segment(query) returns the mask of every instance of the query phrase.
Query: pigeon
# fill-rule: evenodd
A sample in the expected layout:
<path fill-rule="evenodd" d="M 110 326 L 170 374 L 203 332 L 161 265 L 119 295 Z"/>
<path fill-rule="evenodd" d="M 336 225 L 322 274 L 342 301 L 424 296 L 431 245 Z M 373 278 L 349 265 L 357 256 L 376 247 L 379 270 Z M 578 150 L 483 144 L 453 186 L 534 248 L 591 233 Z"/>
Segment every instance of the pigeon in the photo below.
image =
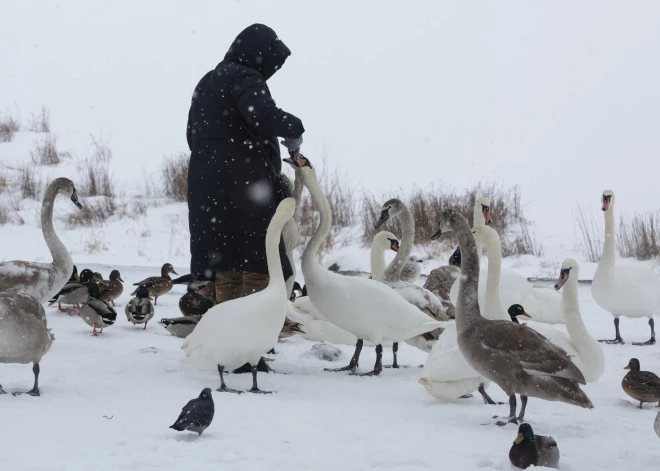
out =
<path fill-rule="evenodd" d="M 214 415 L 214 402 L 212 396 L 212 392 L 210 388 L 204 388 L 198 398 L 190 401 L 183 407 L 181 413 L 175 423 L 169 427 L 175 430 L 180 431 L 188 430 L 196 433 L 200 436 L 211 423 Z"/>

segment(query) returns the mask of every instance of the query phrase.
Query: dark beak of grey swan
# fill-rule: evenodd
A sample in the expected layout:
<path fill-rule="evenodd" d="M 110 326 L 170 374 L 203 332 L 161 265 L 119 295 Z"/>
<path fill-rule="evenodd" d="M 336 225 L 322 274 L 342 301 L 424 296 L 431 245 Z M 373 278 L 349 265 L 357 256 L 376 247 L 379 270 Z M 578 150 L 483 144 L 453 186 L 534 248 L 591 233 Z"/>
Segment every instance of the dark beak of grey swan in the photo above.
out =
<path fill-rule="evenodd" d="M 376 229 L 377 229 L 388 220 L 390 216 L 389 213 L 389 207 L 388 209 L 382 210 L 381 213 L 379 221 L 378 221 L 374 227 Z"/>
<path fill-rule="evenodd" d="M 437 231 L 432 234 L 430 238 L 431 240 L 435 240 L 439 238 L 442 234 L 442 230 L 440 227 Z"/>
<path fill-rule="evenodd" d="M 71 201 L 78 207 L 76 208 L 82 209 L 82 206 L 78 199 L 76 191 L 74 187 L 71 197 Z"/>

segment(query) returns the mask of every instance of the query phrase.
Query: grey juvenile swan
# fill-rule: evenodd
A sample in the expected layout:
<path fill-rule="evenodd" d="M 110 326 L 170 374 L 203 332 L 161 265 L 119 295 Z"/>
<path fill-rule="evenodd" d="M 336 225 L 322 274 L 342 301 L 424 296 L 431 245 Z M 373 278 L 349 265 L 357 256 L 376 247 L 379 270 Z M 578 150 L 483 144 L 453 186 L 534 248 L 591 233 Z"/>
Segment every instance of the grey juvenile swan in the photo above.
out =
<path fill-rule="evenodd" d="M 0 363 L 15 363 L 22 364 L 33 363 L 34 387 L 27 394 L 35 396 L 40 396 L 38 378 L 40 370 L 39 364 L 43 356 L 48 352 L 54 337 L 47 325 L 46 315 L 43 307 L 38 300 L 31 296 L 25 294 L 5 293 L 0 293 Z M 0 394 L 6 393 L 0 385 Z"/>
<path fill-rule="evenodd" d="M 530 328 L 507 320 L 489 320 L 481 316 L 478 300 L 479 264 L 476 244 L 467 220 L 459 213 L 453 210 L 445 210 L 438 231 L 432 235 L 432 241 L 445 232 L 456 232 L 462 257 L 461 280 L 456 311 L 456 324 L 459 349 L 470 365 L 482 376 L 498 384 L 509 397 L 510 411 L 509 422 L 516 423 L 523 420 L 528 396 L 551 401 L 560 401 L 586 408 L 593 408 L 593 404 L 578 384 L 586 384 L 584 376 L 564 351 Z M 522 404 L 520 414 L 516 420 L 516 394 L 521 394 Z"/>
<path fill-rule="evenodd" d="M 55 232 L 53 224 L 53 212 L 54 202 L 58 194 L 69 197 L 78 208 L 83 208 L 78 200 L 75 188 L 71 180 L 64 178 L 57 178 L 50 183 L 46 189 L 41 210 L 41 225 L 44 238 L 53 258 L 53 262 L 49 264 L 32 262 L 19 260 L 0 263 L 0 292 L 17 293 L 24 293 L 34 297 L 41 303 L 46 302 L 59 292 L 71 276 L 74 265 L 70 254 Z"/>

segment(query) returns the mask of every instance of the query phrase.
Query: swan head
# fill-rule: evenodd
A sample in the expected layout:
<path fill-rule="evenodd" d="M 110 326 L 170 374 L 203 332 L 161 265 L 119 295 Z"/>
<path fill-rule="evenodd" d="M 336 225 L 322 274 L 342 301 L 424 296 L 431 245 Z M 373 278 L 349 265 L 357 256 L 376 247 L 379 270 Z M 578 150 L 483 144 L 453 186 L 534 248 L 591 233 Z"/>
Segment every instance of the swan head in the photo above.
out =
<path fill-rule="evenodd" d="M 514 320 L 518 316 L 523 316 L 531 318 L 533 316 L 531 316 L 527 313 L 525 311 L 522 305 L 518 304 L 514 304 L 509 307 L 508 311 L 507 311 L 512 320 Z"/>
<path fill-rule="evenodd" d="M 449 265 L 454 266 L 460 268 L 461 266 L 461 254 L 460 247 L 459 245 L 451 256 L 450 255 L 449 261 Z"/>
<path fill-rule="evenodd" d="M 475 200 L 474 213 L 475 218 L 474 225 L 478 226 L 476 218 L 478 214 L 482 215 L 484 220 L 483 224 L 490 225 L 492 222 L 490 211 L 490 207 L 491 205 L 489 197 L 482 197 Z"/>
<path fill-rule="evenodd" d="M 628 365 L 623 368 L 629 370 L 630 370 L 634 372 L 638 372 L 641 370 L 641 366 L 639 360 L 636 358 L 631 358 Z"/>
<path fill-rule="evenodd" d="M 276 213 L 280 214 L 288 220 L 294 215 L 296 208 L 296 201 L 294 197 L 289 197 L 282 200 L 279 204 L 276 210 Z"/>
<path fill-rule="evenodd" d="M 384 251 L 391 250 L 398 252 L 399 248 L 399 241 L 393 233 L 387 231 L 383 231 L 376 234 L 372 243 L 372 247 L 384 252 Z"/>
<path fill-rule="evenodd" d="M 381 210 L 381 214 L 379 219 L 375 226 L 376 229 L 386 222 L 390 217 L 394 217 L 406 210 L 404 203 L 400 200 L 396 198 L 393 198 L 384 203 Z"/>
<path fill-rule="evenodd" d="M 466 218 L 458 212 L 452 209 L 448 209 L 443 212 L 441 218 L 438 230 L 431 235 L 431 240 L 436 240 L 445 232 L 450 232 L 464 228 L 469 228 Z"/>
<path fill-rule="evenodd" d="M 610 206 L 614 204 L 615 199 L 614 192 L 611 190 L 605 190 L 602 194 L 602 200 L 601 198 L 602 205 L 602 209 L 603 211 L 607 211 L 610 207 Z"/>
<path fill-rule="evenodd" d="M 76 189 L 73 183 L 70 179 L 62 177 L 55 180 L 56 186 L 58 193 L 65 195 L 70 197 L 71 201 L 80 209 L 82 209 L 82 205 L 79 201 Z"/>
<path fill-rule="evenodd" d="M 297 154 L 299 155 L 295 158 L 284 158 L 282 161 L 292 166 L 296 173 L 296 175 L 300 175 L 300 176 L 304 181 L 307 176 L 311 174 L 316 180 L 316 174 L 314 169 L 311 164 L 310 160 L 301 154 Z"/>
<path fill-rule="evenodd" d="M 554 287 L 558 290 L 567 282 L 569 278 L 576 279 L 577 281 L 579 274 L 579 267 L 576 261 L 572 259 L 565 259 L 562 263 L 560 270 L 560 274 L 558 279 Z"/>

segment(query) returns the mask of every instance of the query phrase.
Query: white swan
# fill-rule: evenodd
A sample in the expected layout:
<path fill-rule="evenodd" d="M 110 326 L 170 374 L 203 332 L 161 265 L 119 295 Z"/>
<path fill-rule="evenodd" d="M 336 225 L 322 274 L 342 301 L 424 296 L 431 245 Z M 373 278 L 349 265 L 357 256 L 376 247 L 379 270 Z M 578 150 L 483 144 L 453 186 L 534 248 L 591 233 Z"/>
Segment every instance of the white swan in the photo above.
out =
<path fill-rule="evenodd" d="M 323 341 L 334 344 L 355 345 L 358 339 L 351 333 L 333 324 L 316 309 L 308 296 L 302 296 L 296 298 L 293 302 L 289 302 L 287 312 L 287 318 L 302 325 L 303 333 L 298 334 L 303 338 L 313 341 Z M 389 250 L 398 251 L 399 243 L 395 236 L 390 232 L 384 231 L 376 234 L 371 247 L 371 265 L 372 273 L 381 273 L 386 269 L 385 252 Z M 386 342 L 382 346 L 391 347 L 393 342 Z M 369 346 L 376 346 L 368 342 L 363 342 Z"/>
<path fill-rule="evenodd" d="M 294 215 L 296 204 L 294 198 L 285 198 L 278 206 L 274 215 L 269 224 L 266 235 L 266 255 L 269 272 L 269 283 L 265 289 L 252 295 L 218 304 L 210 309 L 201 319 L 194 330 L 186 339 L 181 348 L 187 353 L 184 362 L 201 369 L 219 370 L 221 384 L 219 392 L 236 392 L 225 385 L 223 374 L 226 369 L 233 370 L 247 363 L 252 366 L 253 384 L 250 392 L 260 393 L 257 383 L 257 367 L 262 355 L 275 345 L 285 320 L 288 300 L 278 247 L 283 225 Z"/>
<path fill-rule="evenodd" d="M 292 269 L 293 273 L 286 281 L 287 294 L 291 295 L 296 277 L 296 267 L 294 254 L 294 250 L 300 245 L 301 239 L 297 223 L 295 222 L 295 215 L 286 222 L 282 231 L 282 237 L 284 241 L 286 254 Z M 298 205 L 300 201 L 303 188 L 299 175 L 299 171 L 296 170 L 293 188 L 293 197 Z"/>
<path fill-rule="evenodd" d="M 339 327 L 350 332 L 358 338 L 355 352 L 348 366 L 334 371 L 356 371 L 363 341 L 367 340 L 377 345 L 376 350 L 377 358 L 374 370 L 366 375 L 378 375 L 382 369 L 382 343 L 386 341 L 397 342 L 408 339 L 440 327 L 440 323 L 432 319 L 413 306 L 387 286 L 375 280 L 357 277 L 346 277 L 324 269 L 318 262 L 316 255 L 321 242 L 327 238 L 331 224 L 331 213 L 328 201 L 320 187 L 314 170 L 308 160 L 300 154 L 297 159 L 283 159 L 289 164 L 300 167 L 303 183 L 307 187 L 320 214 L 320 224 L 305 249 L 302 259 L 302 268 L 309 296 L 313 304 L 326 318 Z"/>
<path fill-rule="evenodd" d="M 645 267 L 637 266 L 616 266 L 615 257 L 614 205 L 615 197 L 611 190 L 605 190 L 602 195 L 602 208 L 605 220 L 605 236 L 603 250 L 593 281 L 591 291 L 594 299 L 599 306 L 613 315 L 616 335 L 615 339 L 604 341 L 610 344 L 623 344 L 619 329 L 619 316 L 634 318 L 648 317 L 651 330 L 651 339 L 646 342 L 634 342 L 633 345 L 650 345 L 655 344 L 655 336 L 653 316 L 660 314 L 660 278 L 651 270 Z"/>
<path fill-rule="evenodd" d="M 53 224 L 53 212 L 54 202 L 58 194 L 66 195 L 78 208 L 82 208 L 73 183 L 68 178 L 57 178 L 50 183 L 46 189 L 41 210 L 41 225 L 44 238 L 53 258 L 53 262 L 49 264 L 24 261 L 20 260 L 0 263 L 0 292 L 29 294 L 41 303 L 46 302 L 59 292 L 68 281 L 73 269 L 73 262 L 70 254 L 55 232 Z"/>
<path fill-rule="evenodd" d="M 395 198 L 387 201 L 383 205 L 380 218 L 375 226 L 376 230 L 391 217 L 396 217 L 400 220 L 402 227 L 402 232 L 400 248 L 392 262 L 387 267 L 383 273 L 376 276 L 372 273 L 372 278 L 388 285 L 411 304 L 434 319 L 444 321 L 449 319 L 441 302 L 433 293 L 419 285 L 401 281 L 401 272 L 408 261 L 414 244 L 415 223 L 411 213 L 401 200 Z M 439 336 L 442 331 L 436 332 L 435 339 Z"/>
<path fill-rule="evenodd" d="M 450 326 L 445 331 L 430 353 L 419 381 L 433 397 L 443 400 L 452 400 L 477 390 L 482 394 L 485 402 L 493 403 L 481 386 L 488 382 L 471 368 L 458 350 L 455 326 Z M 565 301 L 565 311 L 568 315 L 567 326 L 568 334 L 536 322 L 527 325 L 570 354 L 574 362 L 582 372 L 588 382 L 596 381 L 603 373 L 604 359 L 601 348 L 589 334 L 581 318 L 577 301 L 577 273 L 574 273 L 568 291 L 563 294 Z M 508 313 L 504 310 L 500 297 L 499 278 L 501 263 L 501 241 L 496 231 L 486 226 L 474 228 L 473 233 L 478 246 L 484 246 L 488 255 L 488 268 L 485 274 L 480 272 L 480 277 L 486 276 L 485 297 L 484 302 L 480 302 L 483 317 L 492 320 L 510 320 Z M 565 261 L 573 266 L 578 267 L 574 261 Z M 573 298 L 573 282 L 575 286 L 575 298 Z"/>

